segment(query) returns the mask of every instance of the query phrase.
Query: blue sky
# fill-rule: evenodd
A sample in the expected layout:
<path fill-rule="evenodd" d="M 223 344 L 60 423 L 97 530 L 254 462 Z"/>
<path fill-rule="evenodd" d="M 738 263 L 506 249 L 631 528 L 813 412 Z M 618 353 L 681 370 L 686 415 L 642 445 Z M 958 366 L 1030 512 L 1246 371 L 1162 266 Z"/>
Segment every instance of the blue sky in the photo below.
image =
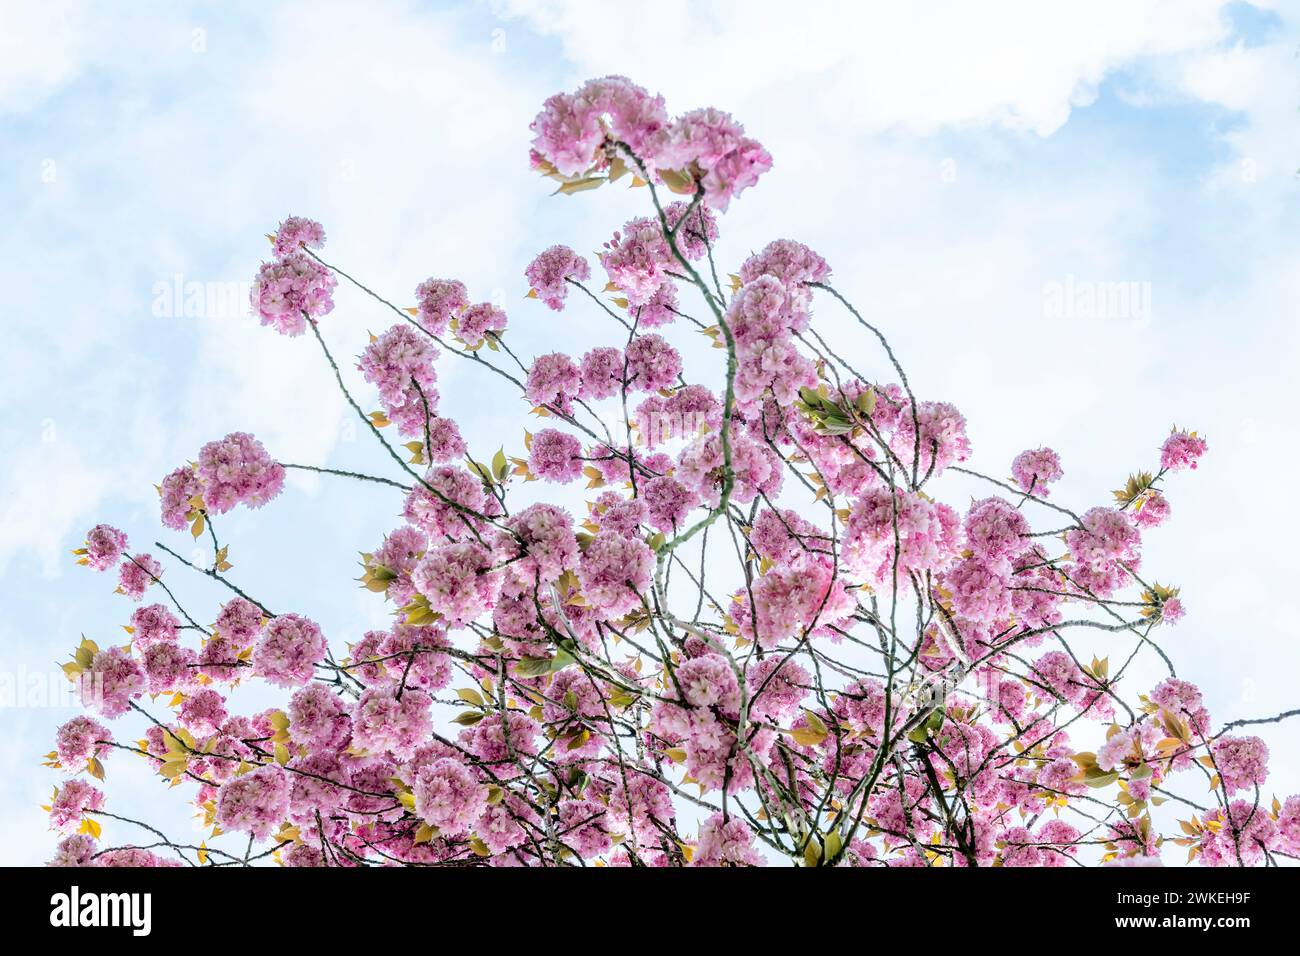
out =
<path fill-rule="evenodd" d="M 52 680 L 81 634 L 112 641 L 132 609 L 107 579 L 74 567 L 68 553 L 100 519 L 188 553 L 188 538 L 159 528 L 153 484 L 207 441 L 236 429 L 254 432 L 282 461 L 376 467 L 308 340 L 285 340 L 238 314 L 158 316 L 153 307 L 158 282 L 247 283 L 267 249 L 263 235 L 290 212 L 320 218 L 330 235 L 325 256 L 405 304 L 428 275 L 455 276 L 511 312 L 511 341 L 522 356 L 609 336 L 598 315 L 572 309 L 558 316 L 524 299 L 523 264 L 553 241 L 595 250 L 645 199 L 622 189 L 558 198 L 527 170 L 528 124 L 546 94 L 615 71 L 664 93 L 673 112 L 711 103 L 734 112 L 776 157 L 776 168 L 723 219 L 722 261 L 733 264 L 774 237 L 799 238 L 826 255 L 842 289 L 886 330 L 920 393 L 954 402 L 967 414 L 978 467 L 1000 474 L 1021 448 L 1050 443 L 1066 460 L 1060 497 L 1081 508 L 1104 500 L 1131 470 L 1147 467 L 1173 421 L 1209 434 L 1212 451 L 1200 471 L 1170 485 L 1175 520 L 1147 537 L 1144 568 L 1181 587 L 1190 615 L 1168 638 L 1170 652 L 1222 721 L 1294 707 L 1300 628 L 1279 585 L 1300 520 L 1288 492 L 1297 468 L 1297 200 L 1300 8 L 1294 3 L 1128 2 L 1057 5 L 1007 3 L 982 16 L 962 4 L 802 4 L 798 23 L 783 5 L 666 2 L 620 19 L 604 5 L 558 2 L 340 4 L 10 3 L 0 13 L 0 280 L 7 291 L 0 361 L 0 567 L 0 671 Z M 395 524 L 396 503 L 380 491 L 298 478 L 270 508 L 228 516 L 221 526 L 238 579 L 274 608 L 309 612 L 339 644 L 384 621 L 382 606 L 350 586 L 355 556 Z M 58 776 L 37 766 L 55 727 L 73 713 L 20 694 L 0 704 L 0 861 L 40 863 L 53 845 L 38 808 Z M 477 453 L 520 442 L 524 408 L 501 420 L 513 397 L 445 359 L 440 389 Z M 1136 282 L 1150 294 L 1149 314 L 1069 319 L 1046 314 L 1045 289 L 1064 282 Z M 337 355 L 353 355 L 389 322 L 372 304 L 344 289 L 323 331 Z M 1300 791 L 1300 725 L 1267 728 L 1278 794 Z M 156 782 L 117 758 L 108 763 L 110 798 L 124 806 L 158 798 Z M 214 609 L 220 593 L 172 568 L 167 579 L 187 606 Z M 942 493 L 956 503 L 981 490 L 952 479 Z"/>

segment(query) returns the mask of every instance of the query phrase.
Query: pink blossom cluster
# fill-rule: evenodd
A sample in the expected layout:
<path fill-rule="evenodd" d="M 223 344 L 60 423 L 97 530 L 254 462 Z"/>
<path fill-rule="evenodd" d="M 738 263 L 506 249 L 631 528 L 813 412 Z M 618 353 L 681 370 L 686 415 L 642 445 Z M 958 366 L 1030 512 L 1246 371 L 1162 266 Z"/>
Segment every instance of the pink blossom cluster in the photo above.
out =
<path fill-rule="evenodd" d="M 618 76 L 549 98 L 533 124 L 533 165 L 571 192 L 627 177 L 649 201 L 596 254 L 610 281 L 599 304 L 568 292 L 591 277 L 588 262 L 568 246 L 550 245 L 524 269 L 531 295 L 552 310 L 588 308 L 615 337 L 522 359 L 501 339 L 508 317 L 452 279 L 426 279 L 402 320 L 365 344 L 356 364 L 383 411 L 365 414 L 341 377 L 340 388 L 382 444 L 380 472 L 354 461 L 321 472 L 388 495 L 396 526 L 373 534 L 354 574 L 373 610 L 339 643 L 304 613 L 273 613 L 252 596 L 269 593 L 204 527 L 240 502 L 257 508 L 282 492 L 285 468 L 242 431 L 210 443 L 159 484 L 163 525 L 192 531 L 203 561 L 168 552 L 222 594 L 206 608 L 188 587 L 157 587 L 164 566 L 108 524 L 92 528 L 76 558 L 99 572 L 120 563 L 119 592 L 140 604 L 119 621 L 130 641 L 103 647 L 86 637 L 63 665 L 88 711 L 60 726 L 46 764 L 65 774 L 47 808 L 60 867 L 269 860 L 288 866 L 382 865 L 755 866 L 773 862 L 880 867 L 1138 865 L 1182 849 L 1205 865 L 1252 865 L 1300 855 L 1300 794 L 1268 803 L 1269 744 L 1213 722 L 1201 690 L 1171 674 L 1141 696 L 1126 693 L 1138 666 L 1166 667 L 1162 627 L 1186 614 L 1178 588 L 1159 584 L 1141 566 L 1144 534 L 1171 519 L 1170 476 L 1196 468 L 1207 444 L 1194 432 L 1174 430 L 1159 452 L 1159 468 L 1134 473 L 1112 503 L 1074 509 L 1047 498 L 1064 474 L 1056 450 L 1032 447 L 1013 458 L 1010 479 L 981 471 L 960 408 L 922 395 L 875 323 L 840 296 L 825 258 L 797 240 L 776 239 L 736 264 L 719 249 L 719 217 L 772 163 L 730 115 L 709 107 L 670 118 L 662 100 Z M 252 299 L 264 323 L 296 335 L 331 308 L 336 276 L 315 257 L 325 229 L 292 216 L 279 225 Z M 108 754 L 139 761 L 192 803 L 208 840 L 123 845 L 98 787 Z M 448 333 L 471 353 L 464 372 L 486 372 L 546 425 L 532 433 L 471 434 L 440 413 L 439 374 Z M 716 347 L 712 382 L 693 381 L 694 344 Z M 868 349 L 831 346 L 846 332 L 865 332 Z M 1187 780 L 1214 797 L 1168 799 Z"/>
<path fill-rule="evenodd" d="M 147 552 L 134 555 L 124 555 L 119 576 L 119 591 L 135 601 L 141 600 L 149 587 L 159 579 L 163 571 L 161 563 Z"/>
<path fill-rule="evenodd" d="M 293 613 L 276 616 L 262 629 L 253 649 L 252 662 L 255 673 L 275 685 L 284 687 L 302 685 L 312 678 L 315 665 L 325 658 L 327 648 L 326 641 L 318 625 L 306 618 Z"/>
<path fill-rule="evenodd" d="M 291 217 L 285 223 L 298 223 L 285 233 L 285 242 L 275 241 L 277 258 L 261 265 L 252 285 L 250 299 L 253 310 L 259 317 L 262 324 L 271 326 L 283 335 L 296 336 L 304 332 L 308 321 L 314 321 L 334 310 L 333 295 L 337 282 L 332 272 L 310 254 L 301 250 L 302 245 L 319 246 L 323 239 L 323 229 L 316 223 L 301 224 L 307 221 Z M 281 245 L 292 247 L 281 251 Z"/>
<path fill-rule="evenodd" d="M 1024 451 L 1013 459 L 1011 467 L 1012 476 L 1021 490 L 1027 494 L 1032 494 L 1046 499 L 1050 493 L 1048 486 L 1062 477 L 1063 472 L 1058 454 L 1050 448 L 1043 447 Z"/>
<path fill-rule="evenodd" d="M 1188 468 L 1195 469 L 1199 460 L 1207 449 L 1207 441 L 1193 432 L 1174 430 L 1161 447 L 1160 458 L 1160 469 L 1167 471 L 1177 471 Z"/>
<path fill-rule="evenodd" d="M 435 388 L 437 378 L 434 363 L 439 354 L 428 338 L 421 335 L 409 325 L 395 325 L 372 341 L 363 352 L 358 366 L 366 381 L 376 386 L 387 418 L 395 423 L 403 435 L 424 437 L 426 427 L 437 408 L 439 395 Z"/>
<path fill-rule="evenodd" d="M 224 513 L 240 503 L 256 508 L 275 498 L 283 488 L 284 467 L 270 457 L 264 446 L 251 435 L 243 432 L 234 432 L 217 441 L 210 442 L 200 447 L 196 472 L 203 485 L 203 499 L 208 510 L 215 514 Z"/>
<path fill-rule="evenodd" d="M 771 166 L 771 157 L 759 143 L 744 134 L 744 128 L 727 113 L 711 108 L 695 110 L 670 121 L 662 100 L 622 77 L 612 76 L 589 81 L 572 94 L 557 94 L 548 99 L 532 125 L 534 165 L 547 164 L 562 176 L 572 177 L 606 169 L 613 155 L 621 154 L 651 170 L 673 171 L 698 185 L 710 206 L 725 212 L 732 197 L 755 183 Z"/>
<path fill-rule="evenodd" d="M 86 538 L 86 562 L 95 571 L 103 571 L 113 566 L 128 548 L 128 539 L 125 533 L 107 524 L 98 524 L 88 532 Z"/>
<path fill-rule="evenodd" d="M 537 297 L 554 311 L 561 311 L 564 307 L 570 281 L 582 282 L 590 278 L 590 267 L 586 260 L 567 246 L 555 245 L 541 252 L 526 268 L 525 275 Z"/>

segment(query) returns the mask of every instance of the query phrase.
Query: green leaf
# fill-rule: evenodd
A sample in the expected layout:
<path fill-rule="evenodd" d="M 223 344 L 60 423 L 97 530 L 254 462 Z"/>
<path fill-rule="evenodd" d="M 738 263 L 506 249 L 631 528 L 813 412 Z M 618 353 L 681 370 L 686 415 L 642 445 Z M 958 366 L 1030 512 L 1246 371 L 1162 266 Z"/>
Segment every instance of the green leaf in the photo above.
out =
<path fill-rule="evenodd" d="M 529 677 L 536 677 L 557 672 L 575 661 L 573 656 L 561 648 L 554 657 L 546 658 L 523 657 L 515 666 L 515 673 L 520 676 Z"/>

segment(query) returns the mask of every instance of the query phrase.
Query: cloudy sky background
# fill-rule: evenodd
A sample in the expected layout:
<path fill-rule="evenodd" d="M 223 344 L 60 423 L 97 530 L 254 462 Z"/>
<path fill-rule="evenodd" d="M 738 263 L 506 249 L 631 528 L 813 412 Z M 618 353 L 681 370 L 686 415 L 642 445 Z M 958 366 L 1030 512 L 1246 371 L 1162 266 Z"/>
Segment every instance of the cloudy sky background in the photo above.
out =
<path fill-rule="evenodd" d="M 521 355 L 614 342 L 606 319 L 583 307 L 557 315 L 524 298 L 524 263 L 553 241 L 592 251 L 648 200 L 643 191 L 616 189 L 558 198 L 527 169 L 528 123 L 547 94 L 618 71 L 665 95 L 671 112 L 712 104 L 733 112 L 775 157 L 775 169 L 723 219 L 720 261 L 729 270 L 773 237 L 799 238 L 826 255 L 840 288 L 889 335 L 919 394 L 956 403 L 968 417 L 976 467 L 1000 476 L 1020 449 L 1045 443 L 1060 450 L 1068 474 L 1056 496 L 1079 509 L 1104 502 L 1130 471 L 1151 466 L 1172 423 L 1208 433 L 1212 450 L 1199 471 L 1169 483 L 1175 520 L 1147 536 L 1143 570 L 1182 589 L 1189 616 L 1163 638 L 1182 675 L 1201 684 L 1216 720 L 1263 716 L 1297 705 L 1300 630 L 1288 587 L 1296 532 L 1297 293 L 1300 259 L 1297 207 L 1300 5 L 1293 2 L 889 3 L 798 4 L 658 2 L 637 13 L 583 2 L 300 4 L 2 2 L 0 6 L 0 283 L 6 291 L 0 359 L 0 665 L 9 691 L 0 704 L 0 863 L 41 863 L 54 845 L 39 809 L 59 776 L 37 765 L 72 708 L 45 706 L 26 681 L 59 689 L 58 669 L 81 635 L 116 642 L 132 606 L 67 554 L 99 520 L 125 528 L 141 549 L 156 539 L 188 554 L 189 537 L 159 528 L 154 483 L 211 439 L 236 429 L 254 432 L 281 461 L 384 468 L 346 408 L 310 339 L 285 340 L 231 309 L 205 315 L 157 315 L 160 282 L 247 283 L 268 248 L 262 236 L 290 212 L 319 218 L 328 230 L 326 257 L 405 305 L 426 276 L 459 276 L 477 299 L 495 297 L 511 312 L 510 342 Z M 398 503 L 384 491 L 296 477 L 271 508 L 228 515 L 219 527 L 240 582 L 271 607 L 313 615 L 338 645 L 385 621 L 383 605 L 351 585 L 355 558 L 393 525 Z M 521 450 L 525 405 L 450 356 L 440 363 L 441 391 L 476 454 Z M 1067 283 L 1139 282 L 1151 305 L 1122 316 L 1059 316 L 1048 307 L 1051 290 Z M 108 761 L 110 801 L 188 832 L 187 815 L 122 754 Z M 381 309 L 343 286 L 323 330 L 334 353 L 347 358 L 390 323 Z M 1260 730 L 1274 752 L 1269 791 L 1300 792 L 1300 721 Z M 224 594 L 173 563 L 166 580 L 207 621 Z M 956 505 L 985 490 L 952 476 L 939 491 Z M 836 338 L 871 372 L 886 375 L 877 352 Z M 849 329 L 829 302 L 817 321 L 832 334 Z M 109 824 L 109 841 L 140 839 L 121 824 Z M 1161 676 L 1150 669 L 1134 675 L 1132 693 Z M 374 395 L 352 374 L 364 408 Z"/>

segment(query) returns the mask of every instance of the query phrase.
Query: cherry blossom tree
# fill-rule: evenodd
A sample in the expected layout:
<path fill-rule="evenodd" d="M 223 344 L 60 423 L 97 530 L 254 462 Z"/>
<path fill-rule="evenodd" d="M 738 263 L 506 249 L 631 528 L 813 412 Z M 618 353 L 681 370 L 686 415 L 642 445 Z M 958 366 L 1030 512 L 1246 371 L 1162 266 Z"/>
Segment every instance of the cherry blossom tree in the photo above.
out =
<path fill-rule="evenodd" d="M 597 254 L 603 288 L 586 258 L 559 244 L 543 249 L 526 270 L 531 310 L 599 309 L 611 338 L 525 359 L 511 348 L 507 313 L 452 279 L 428 278 L 401 308 L 322 257 L 325 229 L 304 217 L 283 220 L 254 283 L 251 306 L 266 327 L 303 340 L 301 362 L 322 360 L 375 445 L 370 473 L 282 462 L 249 433 L 212 440 L 159 483 L 161 524 L 212 548 L 198 564 L 162 542 L 143 552 L 107 524 L 89 531 L 77 563 L 118 576 L 118 592 L 134 603 L 125 647 L 84 639 L 64 668 L 88 710 L 60 728 L 47 764 L 67 775 L 48 806 L 58 865 L 536 865 L 1050 866 L 1156 862 L 1171 842 L 1205 865 L 1252 865 L 1300 855 L 1300 796 L 1267 797 L 1267 746 L 1242 728 L 1294 714 L 1216 725 L 1198 688 L 1178 677 L 1164 640 L 1184 613 L 1181 594 L 1142 566 L 1142 538 L 1171 517 L 1166 487 L 1196 468 L 1207 440 L 1175 427 L 1149 464 L 1104 502 L 1076 510 L 1052 496 L 1064 464 L 1054 449 L 1037 447 L 978 471 L 961 411 L 917 394 L 884 333 L 839 291 L 827 260 L 801 243 L 778 238 L 733 268 L 714 259 L 722 214 L 769 170 L 771 157 L 730 115 L 710 107 L 670 118 L 662 99 L 618 76 L 550 97 L 533 123 L 532 167 L 570 194 L 621 184 L 646 196 L 645 215 L 624 224 Z M 271 505 L 292 468 L 385 487 L 403 518 L 366 542 L 360 583 L 392 612 L 388 629 L 327 636 L 306 609 L 271 611 L 274 583 L 239 581 L 215 526 L 232 508 Z M 439 413 L 438 365 L 449 360 L 503 381 L 541 421 L 512 454 L 476 458 L 455 420 Z M 212 834 L 193 846 L 110 804 L 100 787 L 108 760 L 142 760 L 201 815 Z M 339 281 L 353 284 L 393 317 L 392 328 L 363 342 L 356 367 L 378 394 L 378 409 L 361 406 L 321 334 Z M 722 354 L 715 375 L 689 380 L 681 343 L 702 332 Z M 167 578 L 186 571 L 207 579 L 212 606 L 181 606 Z M 964 511 L 935 496 L 945 473 L 986 488 Z M 281 691 L 283 705 L 243 714 L 240 687 L 259 681 Z M 1152 687 L 1123 681 L 1140 659 L 1168 673 Z M 103 842 L 104 818 L 141 835 L 129 845 Z M 1122 659 L 1099 658 L 1090 646 L 1103 636 L 1122 641 Z M 833 348 L 828 323 L 860 334 L 854 350 Z M 1180 810 L 1164 833 L 1152 809 L 1170 801 Z"/>

